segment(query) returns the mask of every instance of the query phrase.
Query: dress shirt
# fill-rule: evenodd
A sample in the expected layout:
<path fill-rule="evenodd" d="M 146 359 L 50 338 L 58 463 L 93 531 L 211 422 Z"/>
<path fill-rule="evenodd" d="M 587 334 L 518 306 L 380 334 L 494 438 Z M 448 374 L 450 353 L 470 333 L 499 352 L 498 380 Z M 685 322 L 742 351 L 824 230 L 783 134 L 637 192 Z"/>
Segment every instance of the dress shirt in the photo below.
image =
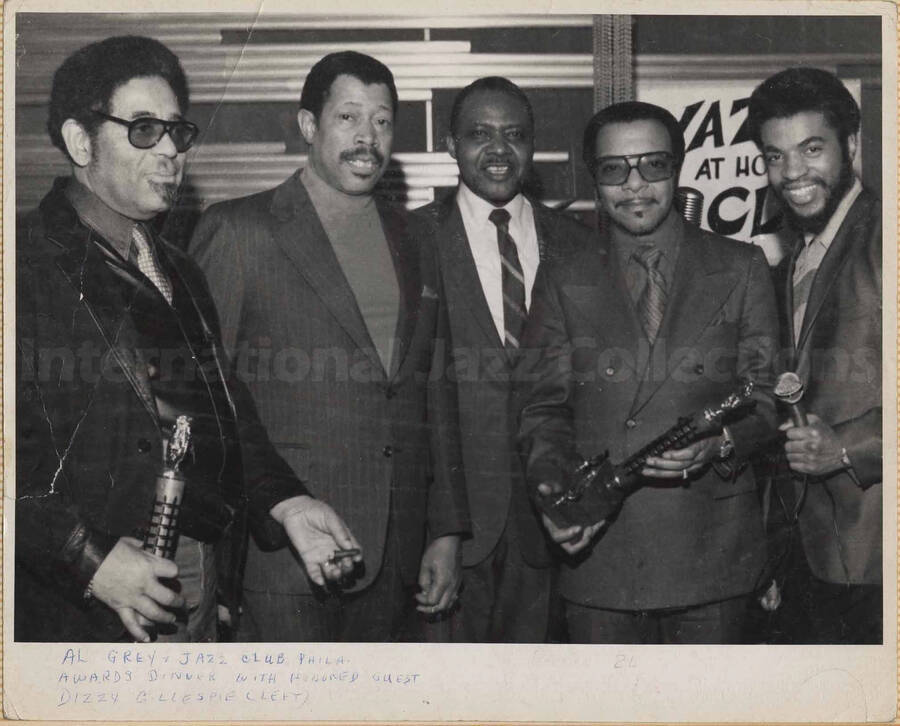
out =
<path fill-rule="evenodd" d="M 862 191 L 862 185 L 858 179 L 854 178 L 853 184 L 845 195 L 822 231 L 817 235 L 810 233 L 804 233 L 805 245 L 798 255 L 793 272 L 794 297 L 796 302 L 794 309 L 794 343 L 798 342 L 807 305 L 810 289 L 815 278 L 814 274 L 809 276 L 803 283 L 803 290 L 798 285 L 809 272 L 817 270 L 854 202 Z"/>
<path fill-rule="evenodd" d="M 502 341 L 505 336 L 501 254 L 498 246 L 497 227 L 489 219 L 490 212 L 498 208 L 475 194 L 461 181 L 456 198 L 461 213 L 466 234 L 482 288 L 498 334 Z M 538 242 L 533 209 L 530 203 L 521 193 L 502 207 L 510 214 L 509 233 L 515 244 L 525 283 L 525 298 L 526 309 L 530 308 L 532 288 L 540 260 Z"/>

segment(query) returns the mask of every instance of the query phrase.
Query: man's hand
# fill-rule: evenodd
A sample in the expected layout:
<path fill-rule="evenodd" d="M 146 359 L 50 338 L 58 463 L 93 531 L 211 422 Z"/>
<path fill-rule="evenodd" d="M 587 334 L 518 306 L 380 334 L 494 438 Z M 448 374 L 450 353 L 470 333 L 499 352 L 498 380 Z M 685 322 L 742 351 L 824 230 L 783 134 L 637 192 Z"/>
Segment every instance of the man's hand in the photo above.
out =
<path fill-rule="evenodd" d="M 807 414 L 808 426 L 795 427 L 792 422 L 787 422 L 780 427 L 786 434 L 785 453 L 790 468 L 795 472 L 817 476 L 824 476 L 844 468 L 843 458 L 843 447 L 834 430 L 818 416 L 814 414 Z"/>
<path fill-rule="evenodd" d="M 721 449 L 722 435 L 704 438 L 682 449 L 674 449 L 663 452 L 660 457 L 648 457 L 640 475 L 647 477 L 673 479 L 685 479 L 717 458 Z"/>
<path fill-rule="evenodd" d="M 563 550 L 572 556 L 587 547 L 594 536 L 605 524 L 605 519 L 587 527 L 576 525 L 566 528 L 558 528 L 546 514 L 542 514 L 543 525 L 554 542 L 560 545 Z M 544 496 L 561 493 L 562 489 L 561 484 L 546 482 L 538 486 L 539 493 Z"/>
<path fill-rule="evenodd" d="M 428 547 L 423 555 L 419 572 L 418 583 L 421 590 L 415 596 L 418 603 L 417 610 L 430 615 L 440 613 L 449 609 L 456 600 L 458 591 L 461 584 L 462 550 L 459 535 L 447 535 L 435 539 Z"/>
<path fill-rule="evenodd" d="M 270 511 L 271 516 L 283 526 L 293 546 L 301 557 L 308 575 L 315 584 L 325 587 L 326 581 L 338 582 L 353 571 L 356 564 L 363 560 L 362 553 L 346 558 L 332 559 L 336 549 L 362 549 L 347 526 L 330 506 L 309 496 L 303 495 L 284 500 L 273 507 Z"/>
<path fill-rule="evenodd" d="M 139 642 L 150 642 L 150 636 L 144 628 L 153 623 L 173 624 L 177 616 L 165 608 L 176 609 L 184 606 L 184 597 L 162 584 L 159 579 L 175 579 L 178 575 L 178 568 L 175 563 L 143 551 L 137 539 L 122 537 L 101 563 L 92 580 L 91 590 L 94 597 L 116 611 L 126 629 Z"/>

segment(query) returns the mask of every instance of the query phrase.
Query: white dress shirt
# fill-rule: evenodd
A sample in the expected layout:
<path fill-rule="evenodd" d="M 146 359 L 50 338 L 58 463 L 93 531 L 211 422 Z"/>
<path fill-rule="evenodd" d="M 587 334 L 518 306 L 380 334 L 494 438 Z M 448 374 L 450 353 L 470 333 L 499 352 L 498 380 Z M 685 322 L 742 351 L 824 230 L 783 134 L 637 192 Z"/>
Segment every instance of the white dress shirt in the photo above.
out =
<path fill-rule="evenodd" d="M 468 242 L 476 267 L 481 285 L 499 336 L 503 341 L 505 333 L 501 258 L 497 238 L 497 227 L 489 219 L 489 215 L 496 207 L 475 194 L 464 183 L 460 182 L 456 199 L 460 210 Z M 509 234 L 515 243 L 525 282 L 526 309 L 530 309 L 532 287 L 540 260 L 538 242 L 532 205 L 521 193 L 502 207 L 510 213 Z"/>

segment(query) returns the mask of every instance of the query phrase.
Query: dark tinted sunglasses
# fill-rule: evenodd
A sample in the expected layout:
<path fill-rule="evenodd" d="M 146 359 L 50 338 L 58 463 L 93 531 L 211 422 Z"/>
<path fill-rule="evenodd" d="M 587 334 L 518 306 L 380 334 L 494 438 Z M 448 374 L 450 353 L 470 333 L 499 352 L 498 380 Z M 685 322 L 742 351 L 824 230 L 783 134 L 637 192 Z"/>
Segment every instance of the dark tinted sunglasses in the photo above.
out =
<path fill-rule="evenodd" d="M 594 160 L 594 175 L 597 183 L 603 185 L 619 185 L 625 183 L 629 176 L 632 169 L 636 168 L 643 179 L 648 182 L 656 182 L 671 178 L 675 174 L 676 165 L 674 156 L 670 152 L 660 151 L 640 155 L 622 156 L 610 156 L 600 157 Z M 636 163 L 632 163 L 631 159 L 637 159 Z"/>
<path fill-rule="evenodd" d="M 148 149 L 153 147 L 168 133 L 177 151 L 182 153 L 190 149 L 199 133 L 199 128 L 193 123 L 183 120 L 167 121 L 151 117 L 142 117 L 129 121 L 100 112 L 95 110 L 93 113 L 106 120 L 128 127 L 128 139 L 132 146 L 139 149 Z"/>

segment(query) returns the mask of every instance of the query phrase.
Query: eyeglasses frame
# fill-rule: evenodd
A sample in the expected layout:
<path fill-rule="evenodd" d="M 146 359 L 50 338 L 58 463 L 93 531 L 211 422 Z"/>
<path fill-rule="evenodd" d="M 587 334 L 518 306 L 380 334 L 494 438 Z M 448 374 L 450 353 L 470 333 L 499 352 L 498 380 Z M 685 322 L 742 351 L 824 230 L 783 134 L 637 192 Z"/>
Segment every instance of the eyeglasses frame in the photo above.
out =
<path fill-rule="evenodd" d="M 189 126 L 193 131 L 193 137 L 187 147 L 180 151 L 176 145 L 177 153 L 186 153 L 194 144 L 200 131 L 198 125 L 183 119 L 169 121 L 150 116 L 141 116 L 130 121 L 95 110 L 91 112 L 105 120 L 120 124 L 128 128 L 127 136 L 130 144 L 135 148 L 143 150 L 150 149 L 157 145 L 165 135 L 169 135 L 175 145 L 174 139 L 171 134 L 171 130 L 177 126 Z M 163 131 L 152 145 L 143 147 L 136 145 L 132 139 L 132 129 L 136 124 L 150 120 L 163 125 Z"/>

